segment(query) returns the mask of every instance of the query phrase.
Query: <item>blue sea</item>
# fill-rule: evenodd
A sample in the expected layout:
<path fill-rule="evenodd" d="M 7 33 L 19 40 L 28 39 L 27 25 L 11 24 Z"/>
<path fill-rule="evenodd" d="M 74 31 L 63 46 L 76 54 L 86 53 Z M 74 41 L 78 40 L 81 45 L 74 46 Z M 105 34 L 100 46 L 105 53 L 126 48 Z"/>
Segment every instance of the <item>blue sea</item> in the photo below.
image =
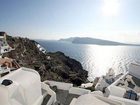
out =
<path fill-rule="evenodd" d="M 41 40 L 43 41 L 38 41 L 42 46 L 46 48 L 47 51 L 52 52 L 60 51 L 64 53 L 68 56 L 75 59 L 81 63 L 84 69 L 88 71 L 89 73 L 89 80 L 91 80 L 98 76 L 105 75 L 109 68 L 113 68 L 116 74 L 122 73 L 126 72 L 129 68 L 130 63 L 135 62 L 140 62 L 140 46 L 104 46 L 98 45 L 80 44 L 74 44 L 69 42 L 55 41 L 45 41 Z"/>

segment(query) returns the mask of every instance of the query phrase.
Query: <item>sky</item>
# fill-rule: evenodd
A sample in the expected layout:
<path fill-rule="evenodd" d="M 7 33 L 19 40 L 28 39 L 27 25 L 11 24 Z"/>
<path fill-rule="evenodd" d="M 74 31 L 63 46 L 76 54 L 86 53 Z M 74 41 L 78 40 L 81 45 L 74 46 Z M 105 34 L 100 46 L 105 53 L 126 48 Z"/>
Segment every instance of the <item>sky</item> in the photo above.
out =
<path fill-rule="evenodd" d="M 80 37 L 90 37 L 110 40 L 129 43 L 140 43 L 140 0 L 0 0 L 0 31 L 4 31 L 11 35 L 16 36 L 28 37 L 34 39 L 55 39 L 73 37 L 79 36 Z"/>

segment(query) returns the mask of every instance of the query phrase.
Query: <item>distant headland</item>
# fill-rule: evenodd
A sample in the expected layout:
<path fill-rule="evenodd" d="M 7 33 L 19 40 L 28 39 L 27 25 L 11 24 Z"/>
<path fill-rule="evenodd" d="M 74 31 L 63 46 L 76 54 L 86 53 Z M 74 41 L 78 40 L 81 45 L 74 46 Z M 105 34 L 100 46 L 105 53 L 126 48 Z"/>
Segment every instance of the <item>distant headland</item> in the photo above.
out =
<path fill-rule="evenodd" d="M 130 44 L 118 42 L 106 40 L 93 38 L 87 37 L 69 37 L 71 38 L 61 39 L 58 41 L 65 41 L 77 44 L 89 44 L 102 45 L 122 45 L 135 46 L 140 46 L 140 44 Z"/>

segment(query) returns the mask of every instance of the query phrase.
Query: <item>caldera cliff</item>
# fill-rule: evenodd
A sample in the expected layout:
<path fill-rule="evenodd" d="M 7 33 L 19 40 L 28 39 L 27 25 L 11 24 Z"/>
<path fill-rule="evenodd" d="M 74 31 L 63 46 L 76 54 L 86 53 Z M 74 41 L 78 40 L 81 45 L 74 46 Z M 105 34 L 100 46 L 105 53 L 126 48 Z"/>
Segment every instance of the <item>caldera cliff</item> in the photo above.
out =
<path fill-rule="evenodd" d="M 41 79 L 42 81 L 47 80 L 52 80 L 59 81 L 63 82 L 72 83 L 77 86 L 78 86 L 82 83 L 86 82 L 87 78 L 87 71 L 85 71 L 80 63 L 74 59 L 71 58 L 65 55 L 64 53 L 60 52 L 51 53 L 51 52 L 44 53 L 36 46 L 39 45 L 36 41 L 28 39 L 28 38 L 15 37 L 7 36 L 7 41 L 10 46 L 14 47 L 15 50 L 5 54 L 3 55 L 14 59 L 22 66 L 34 69 L 39 72 L 40 76 L 41 74 Z"/>

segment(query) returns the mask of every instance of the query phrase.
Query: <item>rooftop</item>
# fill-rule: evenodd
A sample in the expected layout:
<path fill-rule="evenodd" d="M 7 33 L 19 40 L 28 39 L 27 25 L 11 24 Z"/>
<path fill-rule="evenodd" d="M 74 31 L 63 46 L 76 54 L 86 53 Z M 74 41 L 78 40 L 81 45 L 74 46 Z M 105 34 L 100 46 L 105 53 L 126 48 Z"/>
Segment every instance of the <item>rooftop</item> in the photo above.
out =
<path fill-rule="evenodd" d="M 140 79 L 130 74 L 129 74 L 125 76 L 126 77 L 120 80 L 120 81 L 117 85 L 117 86 L 127 89 L 125 90 L 130 90 L 131 89 L 138 93 L 140 92 Z M 132 83 L 130 80 L 130 83 L 127 79 L 127 76 L 132 76 Z M 134 82 L 134 83 L 133 84 L 133 82 Z M 125 87 L 125 85 L 126 85 L 126 86 Z"/>

